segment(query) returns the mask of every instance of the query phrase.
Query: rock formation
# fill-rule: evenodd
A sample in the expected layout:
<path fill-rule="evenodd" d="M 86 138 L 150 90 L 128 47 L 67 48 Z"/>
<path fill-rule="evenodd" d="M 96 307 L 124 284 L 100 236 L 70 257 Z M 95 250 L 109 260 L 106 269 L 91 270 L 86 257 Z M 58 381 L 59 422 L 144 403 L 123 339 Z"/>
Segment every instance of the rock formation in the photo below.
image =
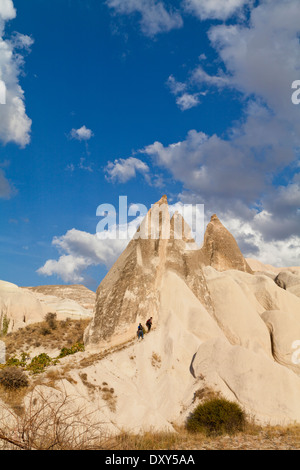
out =
<path fill-rule="evenodd" d="M 30 324 L 43 321 L 47 312 L 56 313 L 58 319 L 65 319 L 66 317 L 79 318 L 83 317 L 87 318 L 92 316 L 95 293 L 82 286 L 40 286 L 32 288 L 21 288 L 14 284 L 0 280 L 0 331 L 11 332 Z"/>
<path fill-rule="evenodd" d="M 93 311 L 96 296 L 94 292 L 82 285 L 42 285 L 44 286 L 26 287 L 23 288 L 33 292 L 38 298 L 40 293 L 42 298 L 42 296 L 53 296 L 59 299 L 64 299 L 71 300 L 75 302 L 88 311 L 91 312 Z"/>
<path fill-rule="evenodd" d="M 224 271 L 230 269 L 234 269 L 250 273 L 253 273 L 247 262 L 243 256 L 234 237 L 230 233 L 223 225 L 215 214 L 211 218 L 211 220 L 206 229 L 202 251 L 205 257 L 206 263 L 219 271 Z"/>
<path fill-rule="evenodd" d="M 146 216 L 133 239 L 101 283 L 97 291 L 95 308 L 93 320 L 85 334 L 85 342 L 88 347 L 97 349 L 122 342 L 132 337 L 135 333 L 136 326 L 140 321 L 145 322 L 148 317 L 152 316 L 155 324 L 159 318 L 160 306 L 160 290 L 162 279 L 165 273 L 170 270 L 174 272 L 182 279 L 205 308 L 212 313 L 213 308 L 205 277 L 203 273 L 203 266 L 211 266 L 219 270 L 237 269 L 245 272 L 252 273 L 234 238 L 221 223 L 216 215 L 212 217 L 205 234 L 203 246 L 200 250 L 191 234 L 191 229 L 177 211 L 171 219 L 168 208 L 167 197 L 163 196 L 151 209 Z"/>
<path fill-rule="evenodd" d="M 300 272 L 294 271 L 282 271 L 276 276 L 275 281 L 275 283 L 280 287 L 291 292 L 300 297 Z"/>
<path fill-rule="evenodd" d="M 199 250 L 191 251 L 191 246 L 195 247 L 195 242 L 190 234 L 190 229 L 178 213 L 170 218 L 166 196 L 163 196 L 160 201 L 154 204 L 141 224 L 135 236 L 101 283 L 97 291 L 94 315 L 93 319 L 85 334 L 85 343 L 87 347 L 97 349 L 125 341 L 133 337 L 136 331 L 136 325 L 140 322 L 144 322 L 152 315 L 155 324 L 158 320 L 160 311 L 160 290 L 163 277 L 167 270 L 173 270 L 184 280 L 198 299 L 207 309 L 211 310 L 210 298 L 201 268 L 202 254 Z"/>
<path fill-rule="evenodd" d="M 28 324 L 43 321 L 45 311 L 42 305 L 32 293 L 24 291 L 16 285 L 5 281 L 0 281 L 0 330 L 6 332 L 11 332 Z"/>

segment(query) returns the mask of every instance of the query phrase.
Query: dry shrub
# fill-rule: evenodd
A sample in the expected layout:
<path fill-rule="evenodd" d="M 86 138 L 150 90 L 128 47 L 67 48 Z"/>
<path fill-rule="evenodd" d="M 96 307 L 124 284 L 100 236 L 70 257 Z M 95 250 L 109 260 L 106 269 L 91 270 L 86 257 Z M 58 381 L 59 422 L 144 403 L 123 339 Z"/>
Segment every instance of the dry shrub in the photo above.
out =
<path fill-rule="evenodd" d="M 76 400 L 64 393 L 58 392 L 46 396 L 39 390 L 33 390 L 26 402 L 23 414 L 19 416 L 13 412 L 10 408 L 3 405 L 0 409 L 0 449 L 10 450 L 8 449 L 39 450 L 91 450 L 95 449 L 100 450 L 107 449 L 110 445 L 110 439 L 105 430 L 105 423 L 97 422 L 95 416 L 95 412 L 89 412 L 83 407 L 76 406 Z"/>
<path fill-rule="evenodd" d="M 55 330 L 57 327 L 57 314 L 55 313 L 47 313 L 45 320 L 49 326 L 49 327 L 51 330 Z"/>
<path fill-rule="evenodd" d="M 13 391 L 14 390 L 18 390 L 18 389 L 27 387 L 29 383 L 26 375 L 22 370 L 17 367 L 6 367 L 0 371 L 0 384 L 7 390 Z"/>

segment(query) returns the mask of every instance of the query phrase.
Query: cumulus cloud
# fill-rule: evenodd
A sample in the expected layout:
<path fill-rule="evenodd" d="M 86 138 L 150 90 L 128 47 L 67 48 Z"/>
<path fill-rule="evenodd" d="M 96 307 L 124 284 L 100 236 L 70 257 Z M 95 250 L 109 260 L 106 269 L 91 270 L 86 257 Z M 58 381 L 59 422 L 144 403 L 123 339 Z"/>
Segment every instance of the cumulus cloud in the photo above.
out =
<path fill-rule="evenodd" d="M 167 10 L 162 1 L 152 0 L 107 0 L 106 3 L 109 8 L 113 9 L 116 14 L 129 15 L 137 13 L 140 15 L 140 24 L 142 32 L 146 35 L 152 37 L 159 33 L 167 32 L 173 29 L 181 28 L 183 24 L 182 18 L 179 12 L 173 8 L 168 10 Z"/>
<path fill-rule="evenodd" d="M 5 104 L 0 104 L 0 140 L 5 144 L 12 142 L 24 148 L 30 141 L 31 126 L 32 122 L 26 113 L 24 93 L 19 83 L 19 78 L 24 66 L 24 57 L 20 51 L 29 51 L 34 40 L 28 36 L 16 33 L 9 39 L 4 39 L 5 24 L 16 17 L 16 12 L 12 0 L 2 0 L 0 7 L 0 81 L 5 84 Z"/>
<path fill-rule="evenodd" d="M 188 12 L 196 15 L 202 20 L 210 19 L 214 19 L 225 20 L 238 13 L 241 13 L 245 6 L 252 3 L 252 0 L 184 0 L 183 4 L 185 8 Z"/>
<path fill-rule="evenodd" d="M 153 159 L 156 164 L 170 171 L 175 180 L 180 181 L 192 192 L 201 195 L 203 202 L 213 198 L 229 204 L 237 198 L 247 203 L 251 203 L 265 186 L 263 170 L 264 166 L 263 162 L 253 162 L 251 155 L 233 143 L 220 138 L 216 135 L 210 136 L 192 129 L 184 140 L 164 147 L 159 141 L 145 148 L 144 152 Z"/>
<path fill-rule="evenodd" d="M 5 21 L 13 19 L 16 17 L 16 11 L 14 7 L 13 2 L 12 0 L 2 0 L 0 6 L 0 15 L 1 19 L 0 21 Z"/>
<path fill-rule="evenodd" d="M 113 162 L 108 162 L 108 163 L 105 169 L 106 175 L 107 180 L 113 182 L 125 183 L 126 182 L 133 178 L 135 178 L 137 173 L 142 173 L 146 178 L 149 172 L 149 166 L 141 160 L 133 157 L 129 157 L 128 159 L 117 159 Z"/>
<path fill-rule="evenodd" d="M 107 267 L 111 266 L 125 248 L 128 240 L 101 240 L 94 234 L 74 229 L 71 229 L 63 236 L 54 238 L 52 243 L 59 251 L 63 253 L 58 260 L 50 259 L 37 271 L 39 275 L 50 276 L 55 275 L 63 279 L 63 281 L 68 283 L 73 282 L 84 282 L 86 269 L 91 266 L 103 265 Z"/>
<path fill-rule="evenodd" d="M 94 135 L 91 129 L 88 129 L 84 124 L 81 128 L 77 129 L 73 128 L 70 133 L 70 137 L 73 139 L 81 141 L 86 141 L 90 140 L 93 136 Z"/>
<path fill-rule="evenodd" d="M 272 264 L 278 267 L 292 266 L 299 265 L 300 253 L 300 236 L 288 234 L 284 239 L 267 239 L 264 234 L 256 224 L 263 219 L 267 222 L 273 219 L 266 212 L 256 213 L 253 212 L 253 219 L 246 221 L 244 217 L 233 216 L 232 214 L 224 212 L 220 216 L 222 222 L 226 227 L 235 237 L 244 256 L 251 258 L 258 259 L 265 264 Z"/>
<path fill-rule="evenodd" d="M 126 223 L 117 226 L 117 220 L 101 231 L 97 229 L 97 233 L 93 234 L 87 232 L 74 229 L 70 230 L 64 235 L 60 237 L 54 237 L 52 243 L 61 254 L 58 260 L 53 259 L 47 260 L 45 264 L 37 270 L 38 274 L 46 276 L 50 276 L 54 275 L 60 277 L 65 283 L 80 283 L 85 282 L 85 271 L 91 266 L 105 266 L 108 270 L 124 250 L 128 243 L 135 233 L 142 220 L 143 215 L 136 216 L 140 209 L 130 206 L 128 214 L 133 214 L 134 219 Z"/>

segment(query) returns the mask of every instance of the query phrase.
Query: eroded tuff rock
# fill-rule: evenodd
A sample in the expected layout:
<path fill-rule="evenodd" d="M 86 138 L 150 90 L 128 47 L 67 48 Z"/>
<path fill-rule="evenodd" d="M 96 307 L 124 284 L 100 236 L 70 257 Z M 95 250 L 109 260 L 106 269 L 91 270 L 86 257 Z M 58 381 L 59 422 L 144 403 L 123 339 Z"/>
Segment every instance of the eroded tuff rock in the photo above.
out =
<path fill-rule="evenodd" d="M 276 276 L 275 281 L 275 283 L 280 287 L 286 290 L 289 290 L 296 287 L 300 285 L 300 273 L 296 271 L 294 272 L 282 271 Z"/>
<path fill-rule="evenodd" d="M 42 285 L 44 286 L 24 287 L 22 289 L 32 292 L 38 300 L 45 304 L 48 308 L 52 308 L 56 311 L 61 311 L 65 310 L 67 314 L 68 307 L 71 315 L 73 311 L 75 313 L 90 316 L 93 312 L 96 296 L 95 292 L 82 285 Z"/>
<path fill-rule="evenodd" d="M 8 282 L 0 281 L 0 333 L 8 333 L 33 323 L 37 323 L 43 321 L 47 313 L 56 313 L 59 320 L 71 317 L 75 319 L 84 318 L 88 318 L 92 316 L 95 297 L 95 293 L 91 291 L 83 286 L 41 286 L 30 288 L 24 288 Z"/>
<path fill-rule="evenodd" d="M 155 324 L 157 323 L 160 309 L 160 290 L 162 278 L 167 268 L 176 271 L 187 283 L 198 298 L 210 309 L 211 307 L 208 293 L 198 257 L 193 261 L 186 246 L 196 244 L 191 237 L 188 226 L 184 237 L 179 237 L 179 230 L 185 229 L 177 222 L 181 222 L 179 214 L 175 213 L 171 221 L 166 195 L 152 207 L 144 219 L 135 236 L 101 283 L 97 291 L 94 317 L 85 334 L 85 342 L 87 346 L 94 347 L 102 346 L 106 343 L 115 344 L 130 338 L 135 334 L 136 326 L 139 321 L 143 322 L 152 315 Z"/>
<path fill-rule="evenodd" d="M 213 216 L 206 230 L 203 246 L 200 250 L 191 234 L 191 229 L 177 211 L 171 219 L 168 207 L 167 197 L 163 196 L 160 201 L 153 205 L 138 230 L 135 236 L 101 283 L 97 291 L 94 315 L 93 319 L 85 334 L 85 343 L 88 348 L 100 348 L 131 339 L 135 333 L 137 323 L 144 322 L 148 317 L 152 316 L 156 325 L 159 318 L 161 295 L 161 279 L 167 271 L 173 271 L 181 278 L 207 311 L 213 314 L 213 305 L 203 272 L 203 266 L 211 266 L 219 270 L 236 269 L 249 273 L 253 273 L 245 260 L 234 238 L 221 223 L 217 217 Z"/>
<path fill-rule="evenodd" d="M 204 243 L 201 251 L 205 259 L 205 264 L 211 266 L 219 271 L 224 271 L 230 269 L 235 269 L 241 271 L 247 272 L 252 274 L 253 272 L 241 252 L 235 239 L 219 220 L 215 213 L 211 218 L 211 220 L 207 227 L 204 238 Z"/>

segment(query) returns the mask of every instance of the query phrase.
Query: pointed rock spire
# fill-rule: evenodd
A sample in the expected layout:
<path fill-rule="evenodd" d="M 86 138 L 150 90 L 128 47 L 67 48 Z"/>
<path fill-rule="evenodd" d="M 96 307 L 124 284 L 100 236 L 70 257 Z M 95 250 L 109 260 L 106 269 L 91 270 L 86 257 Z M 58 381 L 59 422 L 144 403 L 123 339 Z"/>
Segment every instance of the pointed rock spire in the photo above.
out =
<path fill-rule="evenodd" d="M 220 221 L 216 214 L 211 216 L 210 224 L 209 222 L 205 233 L 203 246 L 201 250 L 206 264 L 211 266 L 220 271 L 224 271 L 230 269 L 234 269 L 253 274 L 253 272 L 243 256 L 234 237 L 232 235 L 224 226 Z"/>

